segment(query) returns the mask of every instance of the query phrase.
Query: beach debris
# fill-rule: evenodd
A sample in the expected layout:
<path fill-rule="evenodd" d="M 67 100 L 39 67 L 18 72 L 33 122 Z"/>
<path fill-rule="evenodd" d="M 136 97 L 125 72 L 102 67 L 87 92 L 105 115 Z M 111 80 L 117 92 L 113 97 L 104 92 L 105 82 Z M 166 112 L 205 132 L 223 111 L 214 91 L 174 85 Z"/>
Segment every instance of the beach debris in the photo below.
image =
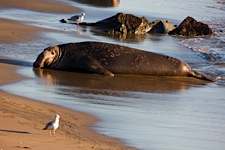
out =
<path fill-rule="evenodd" d="M 50 137 L 52 134 L 52 130 L 54 135 L 55 135 L 56 128 L 57 129 L 59 126 L 59 122 L 60 116 L 57 114 L 55 114 L 54 120 L 51 121 L 46 124 L 45 128 L 42 129 L 45 130 L 50 130 Z"/>
<path fill-rule="evenodd" d="M 74 23 L 78 25 L 79 25 L 79 23 L 83 21 L 85 16 L 85 13 L 80 14 L 82 15 L 77 15 L 70 17 L 72 18 L 66 19 L 61 19 L 60 22 L 65 23 Z"/>

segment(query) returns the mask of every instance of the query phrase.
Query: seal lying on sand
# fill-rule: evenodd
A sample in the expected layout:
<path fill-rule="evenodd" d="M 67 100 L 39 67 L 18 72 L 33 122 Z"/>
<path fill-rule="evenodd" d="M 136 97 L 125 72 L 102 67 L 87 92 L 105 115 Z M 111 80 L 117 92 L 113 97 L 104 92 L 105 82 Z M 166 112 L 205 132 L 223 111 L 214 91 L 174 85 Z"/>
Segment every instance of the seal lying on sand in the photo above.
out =
<path fill-rule="evenodd" d="M 114 76 L 114 74 L 130 74 L 143 75 L 166 76 L 189 76 L 204 80 L 213 81 L 204 75 L 192 70 L 190 66 L 178 59 L 171 57 L 155 53 L 149 52 L 127 47 L 114 44 L 105 43 L 97 42 L 82 42 L 80 43 L 70 43 L 49 47 L 44 50 L 37 58 L 33 65 L 34 68 L 46 68 L 50 69 L 72 71 L 94 73 L 111 76 Z"/>

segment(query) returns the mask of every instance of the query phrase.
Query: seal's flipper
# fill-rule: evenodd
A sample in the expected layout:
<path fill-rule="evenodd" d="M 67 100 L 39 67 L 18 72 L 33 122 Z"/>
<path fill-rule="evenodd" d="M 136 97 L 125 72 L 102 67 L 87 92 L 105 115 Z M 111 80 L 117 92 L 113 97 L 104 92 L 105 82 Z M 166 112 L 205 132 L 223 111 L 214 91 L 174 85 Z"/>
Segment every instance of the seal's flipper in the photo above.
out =
<path fill-rule="evenodd" d="M 190 70 L 192 71 L 189 73 L 189 77 L 190 76 L 200 79 L 209 81 L 214 82 L 215 80 L 216 79 L 212 79 L 194 70 Z"/>
<path fill-rule="evenodd" d="M 91 65 L 90 68 L 90 72 L 91 72 L 95 73 L 109 76 L 114 77 L 114 74 L 103 67 L 99 65 Z"/>
<path fill-rule="evenodd" d="M 108 70 L 103 67 L 96 59 L 89 56 L 84 56 L 83 58 L 82 56 L 82 60 L 83 64 L 82 62 L 83 69 L 87 71 L 88 72 L 99 74 L 104 75 L 110 76 L 114 77 L 114 74 Z"/>

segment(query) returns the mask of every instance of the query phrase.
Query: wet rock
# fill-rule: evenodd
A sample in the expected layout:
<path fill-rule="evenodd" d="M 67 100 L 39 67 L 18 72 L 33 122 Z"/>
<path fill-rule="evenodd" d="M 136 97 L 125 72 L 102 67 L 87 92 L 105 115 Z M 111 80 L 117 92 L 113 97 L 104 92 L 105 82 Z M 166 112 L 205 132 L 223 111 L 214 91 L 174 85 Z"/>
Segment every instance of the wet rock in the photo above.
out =
<path fill-rule="evenodd" d="M 58 20 L 62 23 L 66 23 L 68 22 L 64 19 Z"/>
<path fill-rule="evenodd" d="M 151 24 L 151 30 L 147 33 L 154 34 L 166 34 L 174 29 L 175 29 L 175 25 L 173 25 L 170 21 L 166 20 L 167 21 L 161 20 L 155 20 L 157 21 L 153 21 Z"/>
<path fill-rule="evenodd" d="M 193 18 L 188 16 L 188 17 L 184 19 L 180 25 L 178 26 L 173 25 L 170 21 L 166 20 L 156 20 L 152 22 L 150 22 L 144 17 L 138 17 L 132 14 L 129 14 L 119 13 L 111 17 L 92 23 L 83 22 L 79 23 L 79 26 L 84 27 L 88 26 L 91 27 L 91 31 L 94 32 L 105 32 L 115 36 L 119 35 L 119 37 L 129 37 L 126 35 L 132 35 L 130 34 L 137 35 L 143 35 L 147 33 L 152 34 L 168 34 L 172 35 L 189 36 L 197 36 L 210 35 L 212 34 L 212 30 L 208 25 L 201 22 L 199 22 Z M 59 22 L 66 23 L 70 23 L 72 22 L 67 22 L 63 19 Z"/>
<path fill-rule="evenodd" d="M 193 18 L 188 16 L 187 18 L 183 20 L 181 24 L 176 28 L 170 32 L 169 33 L 170 35 L 174 35 L 189 36 L 197 36 L 210 35 L 212 34 L 212 30 L 208 25 L 201 22 L 199 22 Z"/>
<path fill-rule="evenodd" d="M 145 17 L 142 17 L 140 18 L 131 14 L 127 14 L 119 13 L 113 16 L 97 22 L 95 23 L 84 23 L 79 25 L 87 25 L 95 27 L 102 30 L 102 31 L 107 32 L 113 34 L 144 34 L 148 32 L 151 28 L 150 23 Z"/>

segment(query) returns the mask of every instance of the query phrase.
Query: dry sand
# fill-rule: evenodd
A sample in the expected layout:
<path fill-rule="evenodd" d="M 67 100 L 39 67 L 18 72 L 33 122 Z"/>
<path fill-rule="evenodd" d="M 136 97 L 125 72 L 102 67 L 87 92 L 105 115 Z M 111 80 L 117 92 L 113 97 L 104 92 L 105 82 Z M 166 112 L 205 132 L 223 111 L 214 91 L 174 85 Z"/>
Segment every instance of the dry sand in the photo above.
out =
<path fill-rule="evenodd" d="M 134 149 L 125 146 L 118 140 L 104 136 L 93 131 L 91 127 L 97 120 L 96 118 L 80 112 L 49 104 L 25 98 L 6 93 L 0 90 L 0 150 L 34 149 L 40 150 L 50 150 L 48 149 L 61 150 L 71 149 L 78 150 L 87 150 L 94 149 L 113 150 Z M 0 39 L 0 43 L 12 43 L 33 40 L 34 38 L 38 38 L 38 33 L 45 30 L 44 29 L 30 26 L 14 21 L 4 19 L 0 19 L 0 30 L 1 34 Z M 43 8 L 37 9 L 44 5 L 48 12 L 55 7 L 73 9 L 77 11 L 78 9 L 65 5 L 61 3 L 59 5 L 54 0 L 54 7 L 50 7 L 46 8 L 53 1 L 33 0 L 29 4 L 27 0 L 20 0 L 20 6 L 18 6 L 18 0 L 10 0 L 4 1 L 0 1 L 0 9 L 13 7 L 34 9 L 36 11 L 42 11 Z M 14 72 L 20 67 L 15 65 L 8 60 L 4 62 L 5 58 L 0 57 L 0 85 L 19 81 L 25 79 Z M 61 116 L 60 127 L 56 132 L 56 136 L 49 136 L 49 132 L 42 129 L 48 121 L 52 120 L 55 113 L 57 113 Z M 68 9 L 57 10 L 58 13 L 65 10 Z M 52 12 L 56 12 L 55 8 Z"/>

